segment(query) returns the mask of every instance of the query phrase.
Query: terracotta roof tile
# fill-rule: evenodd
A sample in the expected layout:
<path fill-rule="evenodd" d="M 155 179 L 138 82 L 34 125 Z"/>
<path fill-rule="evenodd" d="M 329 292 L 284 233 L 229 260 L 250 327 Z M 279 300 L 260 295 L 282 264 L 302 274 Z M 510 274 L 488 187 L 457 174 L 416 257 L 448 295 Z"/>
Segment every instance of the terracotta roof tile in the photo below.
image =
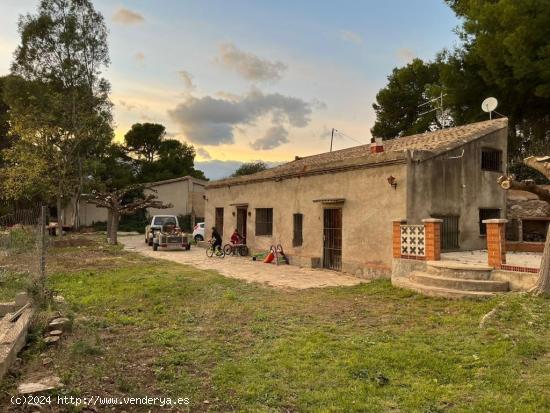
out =
<path fill-rule="evenodd" d="M 304 174 L 326 170 L 372 164 L 384 164 L 390 162 L 404 161 L 406 150 L 418 150 L 430 152 L 435 154 L 448 151 L 496 131 L 507 127 L 507 117 L 476 123 L 393 139 L 384 141 L 384 153 L 370 154 L 370 144 L 353 147 L 341 150 L 304 157 L 254 174 L 209 182 L 206 187 L 215 187 L 240 184 L 252 181 L 260 181 Z"/>

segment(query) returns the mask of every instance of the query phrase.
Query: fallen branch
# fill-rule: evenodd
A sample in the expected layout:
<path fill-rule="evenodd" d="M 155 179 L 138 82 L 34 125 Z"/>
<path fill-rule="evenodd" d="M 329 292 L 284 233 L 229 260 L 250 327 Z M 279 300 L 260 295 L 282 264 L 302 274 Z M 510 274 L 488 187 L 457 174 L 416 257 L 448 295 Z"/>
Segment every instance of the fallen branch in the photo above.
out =
<path fill-rule="evenodd" d="M 498 310 L 504 306 L 504 302 L 501 302 L 490 311 L 484 315 L 481 319 L 479 324 L 479 328 L 484 328 L 487 323 L 492 319 L 494 318 Z"/>

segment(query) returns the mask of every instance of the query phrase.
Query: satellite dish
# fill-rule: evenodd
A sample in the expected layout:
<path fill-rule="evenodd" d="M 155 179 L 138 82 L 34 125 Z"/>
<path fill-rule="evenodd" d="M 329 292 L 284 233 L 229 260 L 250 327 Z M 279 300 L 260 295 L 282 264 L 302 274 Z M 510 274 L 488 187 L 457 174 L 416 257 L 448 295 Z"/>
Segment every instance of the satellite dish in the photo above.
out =
<path fill-rule="evenodd" d="M 498 102 L 496 98 L 492 97 L 488 97 L 483 101 L 481 106 L 483 111 L 489 113 L 493 111 L 497 108 L 498 104 Z"/>

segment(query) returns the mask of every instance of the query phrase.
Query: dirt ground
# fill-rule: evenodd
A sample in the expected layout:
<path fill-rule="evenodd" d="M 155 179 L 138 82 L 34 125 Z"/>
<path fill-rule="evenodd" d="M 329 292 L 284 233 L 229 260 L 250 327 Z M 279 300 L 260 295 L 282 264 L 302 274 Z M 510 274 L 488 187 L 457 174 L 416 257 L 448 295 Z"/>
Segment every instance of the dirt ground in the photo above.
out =
<path fill-rule="evenodd" d="M 265 264 L 262 262 L 252 261 L 251 257 L 226 256 L 225 258 L 214 257 L 210 258 L 206 256 L 204 248 L 193 246 L 190 251 L 154 251 L 144 243 L 144 235 L 120 236 L 119 240 L 127 250 L 135 251 L 148 256 L 194 266 L 201 269 L 210 269 L 218 271 L 222 275 L 251 282 L 256 282 L 279 288 L 302 289 L 341 286 L 352 286 L 366 281 L 355 277 L 332 271 L 318 269 L 304 268 L 288 265 Z"/>

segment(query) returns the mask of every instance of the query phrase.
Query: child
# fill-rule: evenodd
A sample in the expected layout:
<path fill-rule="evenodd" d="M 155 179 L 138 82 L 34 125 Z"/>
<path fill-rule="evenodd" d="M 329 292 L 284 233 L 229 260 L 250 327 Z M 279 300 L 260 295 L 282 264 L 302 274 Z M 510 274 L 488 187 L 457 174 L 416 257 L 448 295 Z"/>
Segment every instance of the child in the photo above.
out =
<path fill-rule="evenodd" d="M 241 244 L 242 242 L 242 238 L 238 231 L 238 229 L 235 229 L 230 239 L 231 243 L 235 245 L 237 244 Z"/>

